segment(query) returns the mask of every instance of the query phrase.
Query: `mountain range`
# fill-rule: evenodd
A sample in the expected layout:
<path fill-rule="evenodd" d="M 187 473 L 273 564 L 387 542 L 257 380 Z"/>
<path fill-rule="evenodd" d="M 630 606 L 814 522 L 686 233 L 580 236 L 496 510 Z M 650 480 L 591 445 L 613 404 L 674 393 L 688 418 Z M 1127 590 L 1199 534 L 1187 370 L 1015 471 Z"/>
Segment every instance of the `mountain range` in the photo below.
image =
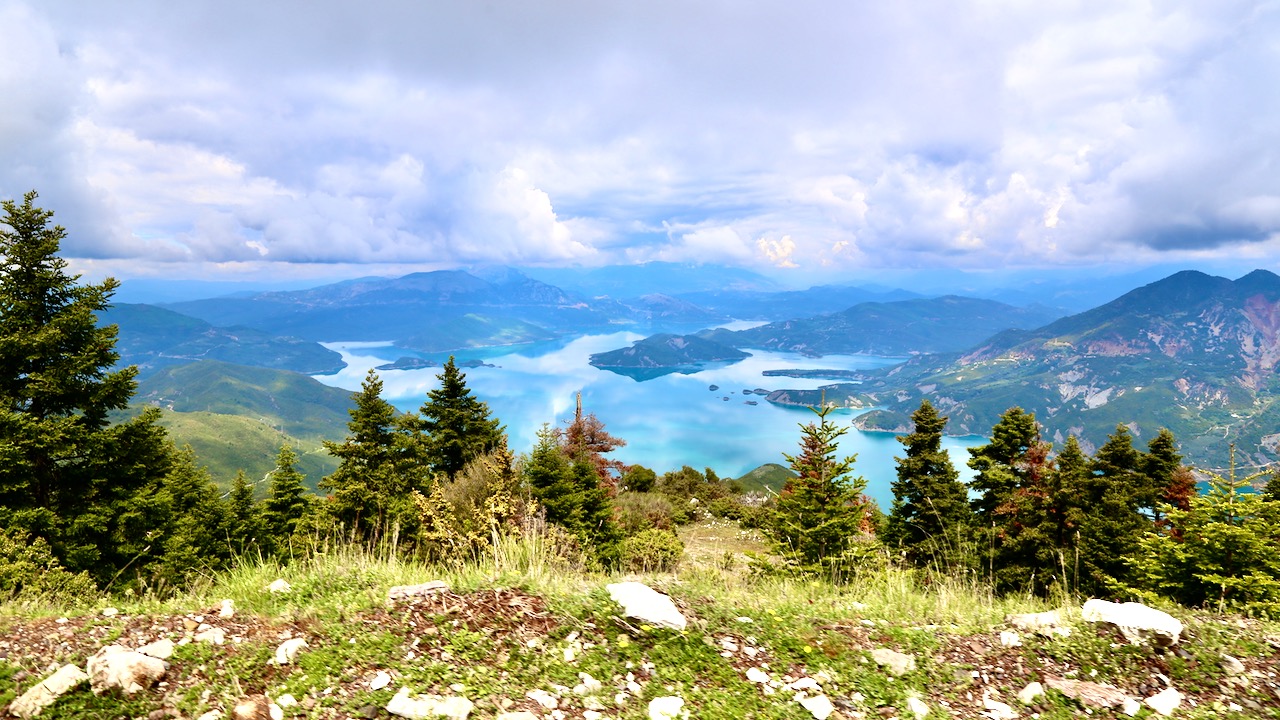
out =
<path fill-rule="evenodd" d="M 1280 358 L 1280 276 L 1259 269 L 1235 281 L 1187 270 L 1132 291 L 1095 309 L 1060 319 L 1034 330 L 1006 330 L 961 352 L 921 356 L 895 367 L 865 374 L 858 383 L 833 384 L 818 391 L 779 390 L 768 396 L 775 403 L 810 405 L 820 400 L 876 409 L 858 418 L 861 428 L 900 431 L 906 428 L 908 416 L 925 397 L 949 417 L 948 431 L 954 434 L 986 434 L 1005 409 L 1015 405 L 1034 413 L 1056 443 L 1076 434 L 1087 449 L 1101 444 L 1120 422 L 1127 425 L 1139 440 L 1149 439 L 1165 426 L 1177 435 L 1187 456 L 1201 462 L 1221 463 L 1231 442 L 1254 463 L 1269 464 L 1280 442 L 1280 382 L 1275 371 Z"/>

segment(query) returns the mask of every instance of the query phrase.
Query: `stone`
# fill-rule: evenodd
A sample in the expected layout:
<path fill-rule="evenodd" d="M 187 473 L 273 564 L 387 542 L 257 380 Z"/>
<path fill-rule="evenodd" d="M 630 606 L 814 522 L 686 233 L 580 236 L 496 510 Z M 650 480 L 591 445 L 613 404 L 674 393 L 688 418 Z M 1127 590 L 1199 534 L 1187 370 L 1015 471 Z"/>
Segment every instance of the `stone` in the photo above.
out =
<path fill-rule="evenodd" d="M 1171 715 L 1180 705 L 1184 696 L 1177 690 L 1171 687 L 1145 699 L 1144 704 L 1160 715 L 1165 716 Z"/>
<path fill-rule="evenodd" d="M 1134 645 L 1152 642 L 1157 645 L 1166 647 L 1176 645 L 1179 641 L 1183 626 L 1181 622 L 1164 612 L 1136 602 L 1116 603 L 1098 599 L 1089 599 L 1083 606 L 1081 616 L 1086 622 L 1101 622 L 1116 626 L 1129 643 Z"/>
<path fill-rule="evenodd" d="M 785 685 L 785 688 L 792 691 L 815 691 L 821 694 L 822 690 L 818 682 L 812 678 L 803 677 Z"/>
<path fill-rule="evenodd" d="M 162 660 L 168 660 L 172 655 L 176 646 L 173 641 L 168 639 L 161 639 L 138 648 L 137 652 Z"/>
<path fill-rule="evenodd" d="M 1045 676 L 1045 683 L 1048 687 L 1057 690 L 1088 708 L 1112 708 L 1122 705 L 1129 696 L 1118 688 L 1108 685 L 1053 676 Z"/>
<path fill-rule="evenodd" d="M 225 632 L 222 628 L 216 627 L 207 627 L 194 635 L 194 640 L 198 642 L 203 642 L 216 645 L 221 645 L 225 643 Z"/>
<path fill-rule="evenodd" d="M 907 708 L 914 716 L 918 720 L 924 720 L 929 714 L 930 710 L 927 704 L 922 701 L 919 697 L 913 695 L 908 697 L 906 702 Z"/>
<path fill-rule="evenodd" d="M 900 677 L 916 669 L 916 663 L 914 657 L 886 648 L 877 648 L 871 651 L 872 657 L 875 662 L 896 677 Z"/>
<path fill-rule="evenodd" d="M 514 712 L 507 712 L 501 713 L 496 716 L 496 720 L 539 720 L 538 716 L 528 711 L 518 711 Z"/>
<path fill-rule="evenodd" d="M 1020 635 L 1016 632 L 1012 631 L 1001 631 L 999 636 L 1000 642 L 1003 647 L 1020 647 L 1022 644 Z"/>
<path fill-rule="evenodd" d="M 386 712 L 412 720 L 428 720 L 442 717 L 451 720 L 465 720 L 473 710 L 474 705 L 470 700 L 457 696 L 419 695 L 414 697 L 408 687 L 402 687 L 386 706 Z"/>
<path fill-rule="evenodd" d="M 276 704 L 283 708 L 291 707 L 299 705 L 297 699 L 291 694 L 285 694 L 276 699 Z"/>
<path fill-rule="evenodd" d="M 106 617 L 113 617 L 119 614 L 120 611 L 116 608 L 112 607 L 107 607 L 102 610 L 101 614 Z"/>
<path fill-rule="evenodd" d="M 1121 710 L 1124 714 L 1130 717 L 1136 716 L 1141 710 L 1141 703 L 1133 698 L 1126 698 L 1127 699 L 1122 703 Z"/>
<path fill-rule="evenodd" d="M 804 708 L 811 713 L 816 720 L 826 720 L 835 710 L 833 705 L 826 695 L 821 694 L 814 696 L 798 696 L 796 701 Z"/>
<path fill-rule="evenodd" d="M 538 689 L 527 691 L 526 697 L 532 700 L 545 709 L 553 710 L 559 707 L 559 699 L 554 695 L 544 690 Z"/>
<path fill-rule="evenodd" d="M 31 718 L 36 716 L 47 707 L 53 704 L 57 699 L 85 681 L 89 680 L 89 676 L 76 665 L 67 664 L 28 690 L 8 707 L 8 712 L 20 718 Z"/>
<path fill-rule="evenodd" d="M 624 582 L 606 585 L 606 588 L 614 602 L 622 606 L 626 616 L 653 625 L 683 631 L 687 626 L 687 620 L 678 610 L 668 596 L 660 593 L 639 582 Z"/>
<path fill-rule="evenodd" d="M 370 690 L 380 690 L 388 686 L 391 681 L 391 676 L 385 671 L 379 671 L 369 683 Z"/>
<path fill-rule="evenodd" d="M 684 700 L 677 696 L 667 696 L 652 699 L 648 706 L 648 720 L 680 720 L 689 716 L 688 712 L 683 710 Z"/>
<path fill-rule="evenodd" d="M 217 710 L 211 710 L 197 717 L 197 720 L 224 720 L 224 713 Z"/>
<path fill-rule="evenodd" d="M 286 594 L 292 591 L 291 585 L 283 579 L 277 579 L 267 586 L 268 591 L 275 594 Z"/>
<path fill-rule="evenodd" d="M 292 638 L 283 642 L 277 649 L 274 659 L 274 663 L 281 666 L 292 663 L 302 648 L 307 647 L 306 639 L 300 638 Z"/>
<path fill-rule="evenodd" d="M 1223 653 L 1221 661 L 1222 667 L 1225 673 L 1230 676 L 1240 675 L 1246 673 L 1246 668 L 1242 661 L 1230 655 Z"/>
<path fill-rule="evenodd" d="M 234 604 L 232 599 L 224 599 L 220 602 L 219 617 L 226 619 L 234 616 Z"/>
<path fill-rule="evenodd" d="M 602 683 L 589 674 L 581 671 L 578 675 L 580 683 L 574 687 L 574 693 L 580 695 L 595 693 L 599 692 L 603 687 Z"/>
<path fill-rule="evenodd" d="M 1020 702 L 1025 705 L 1030 705 L 1045 694 L 1044 686 L 1039 681 L 1032 681 L 1025 686 L 1022 690 L 1017 693 L 1017 697 Z"/>
<path fill-rule="evenodd" d="M 134 694 L 150 687 L 167 671 L 168 664 L 162 660 L 130 650 L 118 645 L 111 645 L 103 648 L 88 659 L 86 667 L 92 690 L 96 694 L 117 688 L 125 694 Z"/>
<path fill-rule="evenodd" d="M 1027 613 L 1008 616 L 1006 620 L 1012 627 L 1025 632 L 1033 632 L 1046 635 L 1052 634 L 1054 630 L 1063 626 L 1061 614 L 1058 610 L 1035 613 Z"/>
<path fill-rule="evenodd" d="M 414 585 L 394 586 L 388 590 L 387 602 L 390 606 L 399 603 L 411 603 L 417 600 L 449 591 L 449 585 L 441 580 L 434 580 Z"/>
<path fill-rule="evenodd" d="M 283 720 L 283 710 L 277 704 L 273 703 L 264 695 L 259 694 L 249 696 L 237 703 L 232 710 L 231 716 L 233 720 Z"/>
<path fill-rule="evenodd" d="M 986 692 L 983 696 L 982 706 L 984 710 L 981 714 L 993 720 L 1014 720 L 1018 717 L 1018 713 L 1013 710 L 1008 704 L 992 699 Z"/>

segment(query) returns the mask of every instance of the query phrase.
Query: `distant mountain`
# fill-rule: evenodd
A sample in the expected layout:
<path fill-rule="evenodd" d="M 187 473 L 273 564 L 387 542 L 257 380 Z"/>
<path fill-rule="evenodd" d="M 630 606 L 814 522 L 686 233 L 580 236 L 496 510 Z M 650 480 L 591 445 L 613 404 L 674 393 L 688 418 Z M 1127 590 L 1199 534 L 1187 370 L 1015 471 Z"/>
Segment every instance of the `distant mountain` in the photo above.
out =
<path fill-rule="evenodd" d="M 311 486 L 338 466 L 335 460 L 322 450 L 321 440 L 341 440 L 346 436 L 349 408 L 354 407 L 351 392 L 327 386 L 298 373 L 212 361 L 202 361 L 183 365 L 165 367 L 142 381 L 134 398 L 134 406 L 155 405 L 165 410 L 162 422 L 178 444 L 190 444 L 221 486 L 228 487 L 237 469 L 245 469 L 251 479 L 260 478 L 274 467 L 275 456 L 281 444 L 288 441 L 301 456 L 300 467 Z"/>
<path fill-rule="evenodd" d="M 344 367 L 340 354 L 313 342 L 277 336 L 247 327 L 216 327 L 205 321 L 152 305 L 138 304 L 116 304 L 101 315 L 102 323 L 118 325 L 117 351 L 121 354 L 120 365 L 138 365 L 143 375 L 164 366 L 206 359 L 288 370 L 308 374 L 321 374 L 334 372 Z"/>
<path fill-rule="evenodd" d="M 797 291 L 717 290 L 682 293 L 678 297 L 710 312 L 741 320 L 764 320 L 777 321 L 837 312 L 863 302 L 887 302 L 912 299 L 921 296 L 904 290 L 874 290 L 860 287 L 825 285 Z"/>
<path fill-rule="evenodd" d="M 657 293 L 678 296 L 685 293 L 723 290 L 773 292 L 785 289 L 771 279 L 746 269 L 710 264 L 687 264 L 663 262 L 651 262 L 642 264 L 610 266 L 595 268 L 532 268 L 522 271 L 529 275 L 560 287 L 570 288 L 587 297 L 607 296 L 613 298 L 632 298 Z"/>
<path fill-rule="evenodd" d="M 894 302 L 863 302 L 833 314 L 772 323 L 741 331 L 718 330 L 703 334 L 708 338 L 730 346 L 797 352 L 817 356 L 828 354 L 862 354 L 886 356 L 957 351 L 970 347 L 1000 331 L 1015 328 L 1034 328 L 1061 316 L 1062 312 L 1040 307 L 1020 308 L 994 301 L 952 296 L 938 298 L 905 300 Z"/>
<path fill-rule="evenodd" d="M 749 357 L 749 353 L 694 335 L 659 334 L 637 341 L 630 347 L 591 355 L 590 360 L 591 365 L 630 376 L 638 380 L 645 380 L 674 372 L 695 370 L 710 363 L 733 362 Z"/>
<path fill-rule="evenodd" d="M 859 419 L 864 428 L 893 428 L 927 396 L 950 419 L 949 432 L 986 434 L 1006 408 L 1016 405 L 1035 413 L 1056 443 L 1075 433 L 1089 446 L 1098 446 L 1119 422 L 1128 424 L 1143 444 L 1165 426 L 1177 435 L 1188 458 L 1200 463 L 1222 463 L 1231 441 L 1255 464 L 1275 461 L 1280 440 L 1280 375 L 1280 277 L 1260 269 L 1234 281 L 1189 270 L 1132 291 L 1093 310 L 1063 318 L 1038 329 L 1005 331 L 962 353 L 918 358 L 895 368 L 865 375 L 862 383 L 827 386 L 826 400 L 882 408 Z M 813 404 L 817 391 L 777 391 L 768 397 L 783 404 Z"/>
<path fill-rule="evenodd" d="M 528 342 L 628 321 L 630 312 L 614 302 L 587 300 L 514 271 L 499 274 L 489 271 L 492 282 L 461 271 L 451 270 L 412 274 L 397 278 L 365 278 L 299 291 L 258 293 L 254 295 L 177 303 L 165 307 L 220 325 L 241 325 L 280 335 L 291 335 L 317 341 L 389 341 L 415 348 L 437 350 Z"/>

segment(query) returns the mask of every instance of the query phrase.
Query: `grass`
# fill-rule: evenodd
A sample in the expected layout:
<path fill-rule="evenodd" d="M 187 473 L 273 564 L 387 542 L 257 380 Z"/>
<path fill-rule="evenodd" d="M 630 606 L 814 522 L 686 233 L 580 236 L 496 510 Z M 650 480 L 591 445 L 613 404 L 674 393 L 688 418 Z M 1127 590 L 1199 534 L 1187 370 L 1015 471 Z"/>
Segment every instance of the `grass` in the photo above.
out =
<path fill-rule="evenodd" d="M 767 549 L 756 535 L 719 522 L 684 527 L 685 562 L 672 574 L 625 576 L 582 571 L 536 537 L 502 539 L 489 555 L 450 567 L 427 566 L 366 549 L 345 547 L 285 564 L 258 560 L 198 581 L 177 597 L 94 597 L 72 606 L 33 603 L 0 605 L 0 639 L 31 637 L 28 646 L 14 645 L 0 661 L 0 705 L 45 675 L 52 660 L 81 663 L 108 639 L 134 647 L 160 634 L 183 638 L 185 620 L 225 624 L 232 639 L 224 646 L 187 643 L 172 658 L 166 686 L 127 700 L 78 691 L 67 696 L 41 717 L 138 717 L 168 707 L 193 718 L 257 692 L 276 699 L 288 694 L 303 703 L 286 709 L 286 717 L 388 717 L 381 709 L 402 685 L 420 693 L 462 694 L 476 702 L 475 719 L 519 709 L 546 715 L 525 693 L 542 689 L 562 697 L 567 718 L 597 706 L 609 717 L 644 718 L 649 699 L 678 693 L 697 717 L 809 719 L 786 689 L 767 694 L 746 679 L 746 668 L 760 667 L 780 684 L 787 678 L 814 677 L 846 713 L 874 717 L 881 707 L 906 718 L 907 698 L 920 695 L 939 716 L 975 717 L 984 690 L 1017 707 L 1014 692 L 1046 672 L 1115 683 L 1135 694 L 1157 671 L 1200 702 L 1179 712 L 1183 717 L 1218 717 L 1233 701 L 1256 697 L 1264 718 L 1277 705 L 1265 678 L 1280 662 L 1266 636 L 1278 628 L 1255 620 L 1177 610 L 1192 638 L 1178 654 L 1118 644 L 1117 635 L 1079 623 L 1078 611 L 1066 613 L 1076 630 L 1067 640 L 1026 636 L 1022 647 L 1004 648 L 997 639 L 1007 614 L 1048 610 L 1051 604 L 1029 597 L 994 597 L 975 582 L 937 581 L 925 588 L 911 573 L 889 570 L 867 572 L 844 585 L 754 572 L 745 561 L 724 561 Z M 670 594 L 691 622 L 684 633 L 657 629 L 621 616 L 604 586 L 622 579 L 638 579 Z M 443 579 L 452 587 L 449 595 L 407 608 L 385 606 L 388 587 Z M 869 659 L 876 646 L 913 654 L 918 667 L 897 679 Z M 1225 651 L 1261 672 L 1248 688 L 1230 685 L 1219 659 Z M 1032 710 L 1044 718 L 1079 716 L 1081 708 L 1053 691 Z M 268 662 L 285 636 L 302 636 L 308 644 L 294 664 L 281 667 Z M 233 600 L 238 613 L 225 622 L 210 611 L 225 597 Z M 573 692 L 585 673 L 604 685 L 599 691 Z M 293 592 L 273 595 L 265 587 L 279 577 L 291 583 Z M 381 670 L 394 678 L 386 688 L 372 690 L 369 681 Z M 122 612 L 108 619 L 99 612 L 110 604 Z M 64 632 L 58 646 L 41 639 Z"/>

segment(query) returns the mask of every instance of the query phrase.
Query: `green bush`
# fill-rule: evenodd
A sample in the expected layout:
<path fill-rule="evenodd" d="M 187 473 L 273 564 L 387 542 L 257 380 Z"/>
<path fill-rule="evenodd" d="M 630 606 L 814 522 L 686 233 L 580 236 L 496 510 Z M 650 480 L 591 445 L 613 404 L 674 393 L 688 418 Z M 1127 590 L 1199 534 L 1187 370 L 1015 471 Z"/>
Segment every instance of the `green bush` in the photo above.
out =
<path fill-rule="evenodd" d="M 767 517 L 767 513 L 762 505 L 754 505 L 745 503 L 735 498 L 716 498 L 707 507 L 708 512 L 714 517 L 734 521 L 744 528 L 748 529 L 761 527 Z"/>
<path fill-rule="evenodd" d="M 614 501 L 617 522 L 625 534 L 632 535 L 651 529 L 671 530 L 677 525 L 687 521 L 687 511 L 681 512 L 669 498 L 659 493 L 625 491 L 618 494 Z"/>
<path fill-rule="evenodd" d="M 72 603 L 97 596 L 95 584 L 86 572 L 73 573 L 65 569 L 54 556 L 48 543 L 41 537 L 29 537 L 22 531 L 0 529 L 0 599 L 31 600 L 40 598 L 60 602 Z"/>
<path fill-rule="evenodd" d="M 667 572 L 673 570 L 678 564 L 684 551 L 684 543 L 672 532 L 667 530 L 649 529 L 641 532 L 624 540 L 622 548 L 622 559 L 624 567 L 634 572 Z"/>

